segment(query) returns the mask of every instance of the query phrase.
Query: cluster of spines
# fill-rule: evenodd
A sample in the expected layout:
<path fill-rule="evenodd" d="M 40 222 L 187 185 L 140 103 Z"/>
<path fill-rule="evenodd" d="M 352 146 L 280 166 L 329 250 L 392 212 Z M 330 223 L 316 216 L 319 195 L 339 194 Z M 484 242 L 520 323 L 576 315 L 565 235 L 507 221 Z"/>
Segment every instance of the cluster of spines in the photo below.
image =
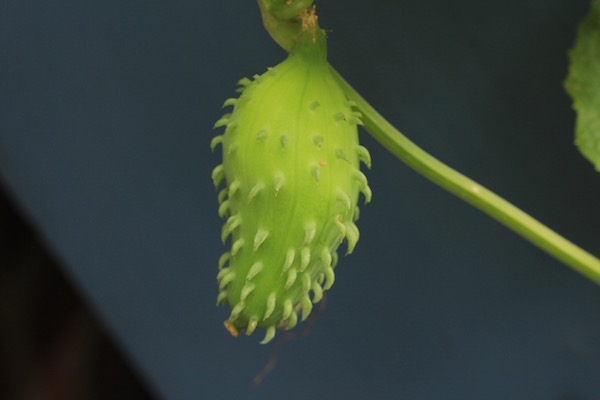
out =
<path fill-rule="evenodd" d="M 334 269 L 338 259 L 337 252 L 323 245 L 318 256 L 324 266 L 313 281 L 307 269 L 312 257 L 310 245 L 316 234 L 316 224 L 310 222 L 305 228 L 305 239 L 298 253 L 294 248 L 288 249 L 281 271 L 281 275 L 287 274 L 284 289 L 289 290 L 297 281 L 301 281 L 302 295 L 295 305 L 290 297 L 283 300 L 281 318 L 278 324 L 268 325 L 262 344 L 268 343 L 275 335 L 276 327 L 291 329 L 298 323 L 298 313 L 302 312 L 301 320 L 304 321 L 312 311 L 312 304 L 321 301 L 324 291 L 331 288 L 335 279 Z M 242 224 L 240 215 L 230 215 L 229 200 L 240 189 L 241 181 L 234 180 L 218 193 L 219 215 L 227 220 L 223 226 L 221 238 L 224 244 L 229 235 Z M 217 298 L 217 305 L 227 301 L 229 284 L 236 278 L 235 273 L 230 266 L 226 266 L 242 247 L 246 245 L 242 237 L 232 243 L 230 251 L 223 253 L 219 260 L 219 272 L 217 276 L 220 292 Z M 231 323 L 240 315 L 245 306 L 245 300 L 255 287 L 252 281 L 264 268 L 262 261 L 257 261 L 250 268 L 245 278 L 245 282 L 240 292 L 240 301 L 233 307 L 229 319 L 224 324 L 236 336 L 240 333 Z M 338 230 L 338 245 L 345 238 L 347 242 L 347 255 L 352 252 L 359 238 L 359 231 L 355 223 L 359 216 L 359 207 L 354 208 L 351 221 L 344 222 L 338 217 L 333 221 Z M 358 169 L 353 169 L 353 176 L 367 204 L 371 199 L 371 192 L 365 175 Z M 337 121 L 343 121 L 355 125 L 362 125 L 362 115 L 357 111 L 352 111 L 348 117 L 341 112 L 331 116 Z M 253 82 L 249 79 L 244 77 L 238 83 L 241 87 L 237 90 L 243 94 L 238 98 L 230 98 L 224 102 L 223 107 L 236 106 L 244 95 L 244 89 Z M 274 291 L 268 296 L 262 320 L 266 320 L 272 316 L 277 304 L 277 295 Z M 214 128 L 226 126 L 225 133 L 237 127 L 236 122 L 231 119 L 232 113 L 226 113 L 215 123 Z M 358 159 L 370 169 L 371 161 L 369 150 L 358 144 L 355 150 Z M 276 172 L 273 178 L 273 191 L 275 198 L 286 183 L 283 172 Z M 255 234 L 252 248 L 255 253 L 269 235 L 268 230 L 258 229 Z M 212 178 L 218 190 L 225 178 L 224 167 L 222 163 L 212 171 Z M 248 203 L 265 190 L 265 183 L 259 181 L 249 190 Z M 260 318 L 257 314 L 249 318 L 245 331 L 247 335 L 252 334 L 258 325 Z M 337 194 L 337 200 L 343 204 L 346 210 L 350 209 L 352 202 L 349 195 L 340 189 Z M 223 144 L 224 134 L 213 137 L 210 146 L 213 151 L 218 144 Z M 335 154 L 337 158 L 350 161 L 344 149 L 337 148 Z M 312 167 L 311 173 L 316 181 L 320 181 L 320 168 Z M 282 150 L 285 150 L 288 140 L 284 133 L 279 138 Z M 257 133 L 256 140 L 264 140 L 269 132 L 262 130 Z M 324 139 L 318 135 L 313 138 L 314 144 L 321 148 Z M 313 112 L 320 105 L 317 100 L 308 105 Z M 227 150 L 228 155 L 237 150 L 235 142 Z M 294 261 L 299 257 L 299 268 L 293 267 Z M 255 82 L 260 82 L 262 76 L 254 75 Z M 347 102 L 351 110 L 355 108 L 354 102 Z M 273 70 L 269 69 L 270 74 L 274 74 Z M 309 294 L 312 290 L 312 300 Z"/>
<path fill-rule="evenodd" d="M 295 307 L 292 299 L 288 297 L 282 302 L 282 314 L 279 325 L 273 324 L 266 328 L 266 335 L 261 343 L 266 343 L 272 339 L 278 326 L 290 330 L 298 323 L 298 311 L 302 311 L 301 320 L 304 321 L 312 311 L 312 304 L 321 301 L 324 291 L 330 289 L 335 279 L 334 268 L 337 262 L 337 253 L 324 246 L 320 247 L 320 251 L 316 255 L 322 264 L 322 270 L 315 280 L 311 279 L 308 267 L 313 257 L 310 246 L 316 234 L 316 226 L 310 222 L 305 229 L 305 238 L 302 246 L 298 252 L 291 247 L 286 253 L 285 260 L 281 268 L 280 276 L 286 276 L 284 288 L 288 291 L 298 282 L 302 290 L 302 295 Z M 253 279 L 262 272 L 264 266 L 261 261 L 255 261 L 245 276 L 245 282 L 240 291 L 240 300 L 233 308 L 228 321 L 233 322 L 238 317 L 245 307 L 245 300 L 255 288 Z M 230 266 L 226 266 L 234 255 L 235 251 L 232 246 L 232 251 L 224 253 L 219 260 L 219 271 L 217 278 L 219 285 L 220 293 L 217 299 L 217 305 L 226 301 L 228 295 L 227 288 L 236 277 L 236 272 Z M 273 292 L 267 297 L 265 310 L 262 316 L 254 315 L 249 318 L 246 330 L 247 335 L 252 334 L 261 320 L 267 320 L 273 313 L 276 307 L 277 299 L 277 293 Z M 268 232 L 259 228 L 254 236 L 253 251 L 257 251 L 260 246 L 268 236 Z M 348 226 L 355 225 L 349 222 Z M 231 225 L 226 222 L 224 226 Z M 231 216 L 227 221 L 232 221 Z M 312 300 L 310 295 L 312 291 Z"/>

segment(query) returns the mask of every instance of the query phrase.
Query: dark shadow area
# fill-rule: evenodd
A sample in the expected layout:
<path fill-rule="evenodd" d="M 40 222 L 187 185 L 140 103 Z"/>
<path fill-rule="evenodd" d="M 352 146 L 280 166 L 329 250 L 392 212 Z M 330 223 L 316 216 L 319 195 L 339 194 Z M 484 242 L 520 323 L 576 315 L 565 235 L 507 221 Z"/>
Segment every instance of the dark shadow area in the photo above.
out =
<path fill-rule="evenodd" d="M 144 386 L 107 335 L 91 311 L 64 275 L 62 269 L 18 211 L 5 191 L 0 186 L 0 319 L 2 327 L 0 331 L 0 399 L 68 400 L 83 399 L 155 399 Z"/>

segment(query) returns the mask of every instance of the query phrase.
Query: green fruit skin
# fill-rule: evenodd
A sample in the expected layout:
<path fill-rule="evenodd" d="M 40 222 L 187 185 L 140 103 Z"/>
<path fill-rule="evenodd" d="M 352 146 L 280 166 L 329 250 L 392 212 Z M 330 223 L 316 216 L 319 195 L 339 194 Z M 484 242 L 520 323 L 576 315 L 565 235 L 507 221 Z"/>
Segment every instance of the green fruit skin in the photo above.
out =
<path fill-rule="evenodd" d="M 360 159 L 370 164 L 368 152 L 358 142 L 357 126 L 361 115 L 355 112 L 332 77 L 326 59 L 325 40 L 320 31 L 315 37 L 305 32 L 293 51 L 286 60 L 252 81 L 242 79 L 241 84 L 246 86 L 238 99 L 227 100 L 226 104 L 234 105 L 234 110 L 215 125 L 227 125 L 225 134 L 212 141 L 222 143 L 223 163 L 213 173 L 217 187 L 223 177 L 227 186 L 220 196 L 221 206 L 220 212 L 227 220 L 224 226 L 223 240 L 231 233 L 232 250 L 222 257 L 230 263 L 219 272 L 220 290 L 219 301 L 226 301 L 233 308 L 228 323 L 238 330 L 245 329 L 248 335 L 257 327 L 268 329 L 264 343 L 272 338 L 277 327 L 292 328 L 296 323 L 298 310 L 302 309 L 302 320 L 309 316 L 312 306 L 333 283 L 337 248 L 346 237 L 350 253 L 358 239 L 358 230 L 354 222 L 358 215 L 357 201 L 360 191 L 369 201 L 371 194 L 365 177 L 359 170 Z"/>

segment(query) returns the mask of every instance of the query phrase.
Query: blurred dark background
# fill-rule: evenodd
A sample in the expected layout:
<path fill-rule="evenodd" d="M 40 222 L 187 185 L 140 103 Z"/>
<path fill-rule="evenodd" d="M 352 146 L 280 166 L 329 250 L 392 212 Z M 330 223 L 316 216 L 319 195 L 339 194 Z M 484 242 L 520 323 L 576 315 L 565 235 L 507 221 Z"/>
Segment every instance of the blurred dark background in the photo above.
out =
<path fill-rule="evenodd" d="M 131 367 L 121 351 L 115 345 L 89 305 L 71 284 L 63 269 L 23 216 L 6 191 L 0 188 L 0 319 L 2 326 L 0 333 L 0 398 L 29 400 L 128 399 L 150 400 L 154 398 Z"/>
<path fill-rule="evenodd" d="M 10 394 L 76 381 L 71 398 L 118 397 L 118 390 L 169 399 L 304 398 L 516 399 L 591 400 L 600 397 L 600 288 L 572 271 L 485 216 L 409 170 L 363 132 L 361 138 L 373 157 L 373 170 L 366 172 L 374 195 L 372 203 L 361 208 L 361 239 L 352 257 L 342 257 L 326 307 L 307 337 L 283 345 L 276 369 L 255 389 L 251 380 L 270 358 L 270 346 L 258 346 L 260 336 L 233 340 L 221 326 L 228 312 L 215 308 L 217 260 L 223 249 L 219 240 L 221 223 L 210 173 L 221 157 L 209 151 L 213 123 L 222 115 L 221 103 L 234 94 L 235 82 L 281 61 L 285 55 L 265 33 L 255 1 L 53 1 L 0 1 L 0 178 L 9 198 L 31 230 L 25 234 L 21 223 L 3 222 L 3 258 L 14 260 L 2 264 L 2 353 L 0 389 Z M 485 185 L 594 254 L 600 255 L 600 177 L 573 147 L 574 112 L 562 86 L 577 24 L 590 8 L 588 0 L 527 0 L 500 2 L 470 0 L 316 1 L 322 27 L 329 29 L 329 60 L 354 87 L 408 137 L 448 164 Z"/>

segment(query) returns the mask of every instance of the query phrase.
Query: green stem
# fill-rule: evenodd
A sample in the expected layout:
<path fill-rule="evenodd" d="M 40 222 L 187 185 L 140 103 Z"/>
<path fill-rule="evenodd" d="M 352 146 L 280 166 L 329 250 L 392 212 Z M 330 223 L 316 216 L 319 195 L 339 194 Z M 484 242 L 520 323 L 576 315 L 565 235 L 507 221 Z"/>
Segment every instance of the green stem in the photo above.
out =
<path fill-rule="evenodd" d="M 513 205 L 479 184 L 441 162 L 413 143 L 387 121 L 356 92 L 335 70 L 331 68 L 334 76 L 350 100 L 354 102 L 363 115 L 363 122 L 366 129 L 375 139 L 393 154 L 412 168 L 435 183 L 489 215 L 567 265 L 598 284 L 600 284 L 600 260 L 550 229 Z"/>

